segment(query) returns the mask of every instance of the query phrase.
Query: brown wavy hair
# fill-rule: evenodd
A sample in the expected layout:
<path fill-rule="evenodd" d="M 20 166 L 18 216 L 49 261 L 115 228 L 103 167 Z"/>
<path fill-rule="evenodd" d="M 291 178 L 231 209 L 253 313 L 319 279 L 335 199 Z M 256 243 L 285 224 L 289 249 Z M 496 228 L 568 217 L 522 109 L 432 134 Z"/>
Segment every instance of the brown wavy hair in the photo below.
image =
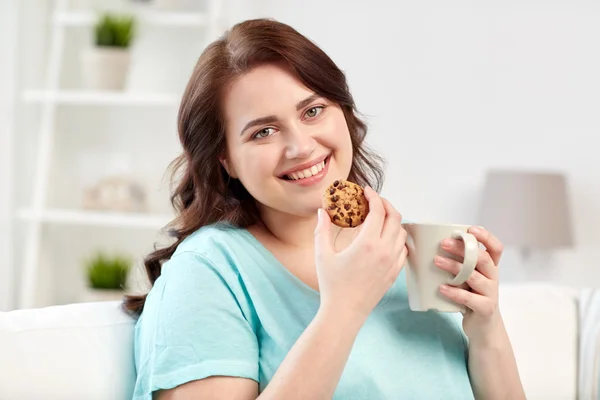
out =
<path fill-rule="evenodd" d="M 239 180 L 229 177 L 219 160 L 226 148 L 223 96 L 224 89 L 237 77 L 262 64 L 269 63 L 284 63 L 309 88 L 319 95 L 339 105 L 343 111 L 352 140 L 353 158 L 348 179 L 362 186 L 369 185 L 376 190 L 380 190 L 383 179 L 383 160 L 363 143 L 367 132 L 366 124 L 358 118 L 356 107 L 344 74 L 328 56 L 314 43 L 286 24 L 269 19 L 254 19 L 238 23 L 229 29 L 217 40 L 208 45 L 199 58 L 184 92 L 178 114 L 178 134 L 184 152 L 172 163 L 172 178 L 179 176 L 170 200 L 178 216 L 167 228 L 175 243 L 150 253 L 144 260 L 147 275 L 152 286 L 160 275 L 162 264 L 171 257 L 180 243 L 193 232 L 204 226 L 225 221 L 240 227 L 246 227 L 258 222 L 260 217 L 254 200 Z M 124 310 L 135 316 L 141 315 L 147 295 L 127 295 L 123 304 Z"/>

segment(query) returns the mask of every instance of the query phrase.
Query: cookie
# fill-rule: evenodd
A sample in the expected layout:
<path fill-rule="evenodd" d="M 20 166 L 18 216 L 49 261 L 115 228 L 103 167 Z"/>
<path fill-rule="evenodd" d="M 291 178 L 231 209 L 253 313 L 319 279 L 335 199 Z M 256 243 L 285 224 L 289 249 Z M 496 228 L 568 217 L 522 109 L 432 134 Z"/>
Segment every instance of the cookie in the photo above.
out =
<path fill-rule="evenodd" d="M 327 188 L 323 196 L 323 208 L 328 214 L 335 225 L 346 228 L 359 226 L 363 223 L 369 211 L 369 205 L 367 200 L 364 195 L 364 191 L 362 187 L 352 182 L 341 180 L 336 180 Z"/>

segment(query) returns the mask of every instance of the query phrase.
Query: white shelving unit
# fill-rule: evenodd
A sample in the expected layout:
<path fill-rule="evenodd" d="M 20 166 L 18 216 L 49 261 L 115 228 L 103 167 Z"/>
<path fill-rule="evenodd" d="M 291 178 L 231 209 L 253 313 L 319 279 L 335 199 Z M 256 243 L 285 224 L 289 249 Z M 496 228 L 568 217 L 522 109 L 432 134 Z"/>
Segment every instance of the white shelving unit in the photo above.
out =
<path fill-rule="evenodd" d="M 172 220 L 172 215 L 154 215 L 131 213 L 83 211 L 63 209 L 47 209 L 41 213 L 37 213 L 30 209 L 21 209 L 18 213 L 18 217 L 24 220 L 31 221 L 40 221 L 46 223 L 52 223 L 66 225 L 101 226 L 106 227 L 123 227 L 160 229 Z"/>
<path fill-rule="evenodd" d="M 172 220 L 172 215 L 90 211 L 65 208 L 56 208 L 48 204 L 48 195 L 55 140 L 62 133 L 56 129 L 57 115 L 61 106 L 82 107 L 116 106 L 121 107 L 148 107 L 150 113 L 154 109 L 162 107 L 175 107 L 179 104 L 181 93 L 123 92 L 99 92 L 63 89 L 60 84 L 61 80 L 62 57 L 65 49 L 69 44 L 65 39 L 65 30 L 70 27 L 92 27 L 97 14 L 91 11 L 70 11 L 67 0 L 56 0 L 52 11 L 48 55 L 43 88 L 36 90 L 24 90 L 19 97 L 24 103 L 39 105 L 40 120 L 34 170 L 31 182 L 32 192 L 30 204 L 17 210 L 17 218 L 27 225 L 23 247 L 21 272 L 20 287 L 18 294 L 18 308 L 37 307 L 35 294 L 38 289 L 40 270 L 40 254 L 43 242 L 43 227 L 49 225 L 83 227 L 87 229 L 103 228 L 146 229 L 155 231 L 163 227 Z M 207 12 L 162 12 L 158 10 L 136 8 L 135 13 L 138 23 L 167 28 L 185 28 L 204 27 L 208 37 L 213 38 L 223 29 L 220 0 L 209 0 Z"/>
<path fill-rule="evenodd" d="M 1 189 L 0 200 L 0 245 L 0 254 L 2 258 L 0 262 L 0 311 L 12 309 L 13 305 L 14 278 L 13 263 L 13 247 L 12 230 L 13 186 L 14 178 L 12 172 L 13 156 L 12 151 L 14 140 L 14 95 L 16 88 L 14 77 L 16 73 L 17 65 L 15 61 L 17 57 L 18 45 L 14 39 L 17 35 L 17 26 L 18 8 L 14 0 L 0 3 L 0 49 L 5 60 L 0 67 L 0 185 Z"/>
<path fill-rule="evenodd" d="M 155 11 L 138 13 L 138 19 L 141 23 L 158 26 L 175 27 L 196 27 L 210 24 L 212 20 L 209 15 L 202 13 L 163 12 Z M 73 26 L 91 26 L 94 22 L 96 18 L 96 14 L 92 12 L 86 12 L 77 11 L 73 12 L 58 12 L 54 14 L 53 21 L 56 25 Z"/>
<path fill-rule="evenodd" d="M 177 105 L 180 100 L 180 96 L 173 94 L 141 93 L 125 93 L 103 92 L 77 91 L 46 91 L 31 90 L 23 92 L 23 100 L 30 103 L 60 104 L 83 105 L 110 105 L 133 106 L 170 106 Z"/>

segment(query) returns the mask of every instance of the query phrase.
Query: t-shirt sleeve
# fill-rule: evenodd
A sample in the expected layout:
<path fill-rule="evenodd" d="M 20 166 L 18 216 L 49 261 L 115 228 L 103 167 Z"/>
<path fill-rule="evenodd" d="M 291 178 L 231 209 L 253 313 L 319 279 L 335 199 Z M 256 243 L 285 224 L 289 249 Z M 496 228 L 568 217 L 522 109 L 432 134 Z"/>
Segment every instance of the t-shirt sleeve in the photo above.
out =
<path fill-rule="evenodd" d="M 185 252 L 176 255 L 163 265 L 162 274 L 149 294 L 141 317 L 136 328 L 136 357 L 138 365 L 138 380 L 136 384 L 136 393 L 145 392 L 145 396 L 159 389 L 169 389 L 187 382 L 217 375 L 247 378 L 258 381 L 258 348 L 251 308 L 246 300 L 240 280 L 231 269 L 221 269 L 203 255 L 193 252 Z"/>

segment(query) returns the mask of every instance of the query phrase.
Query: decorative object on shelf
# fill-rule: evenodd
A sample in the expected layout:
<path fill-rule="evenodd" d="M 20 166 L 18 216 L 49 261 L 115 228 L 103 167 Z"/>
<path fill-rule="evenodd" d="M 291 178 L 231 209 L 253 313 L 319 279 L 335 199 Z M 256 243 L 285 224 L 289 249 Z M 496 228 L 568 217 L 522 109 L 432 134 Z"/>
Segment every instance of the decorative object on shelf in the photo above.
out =
<path fill-rule="evenodd" d="M 97 251 L 92 257 L 85 262 L 87 281 L 87 286 L 83 296 L 85 301 L 100 301 L 121 300 L 127 288 L 128 276 L 131 270 L 132 262 L 130 258 L 119 254 L 111 255 L 107 252 L 103 251 Z"/>
<path fill-rule="evenodd" d="M 98 183 L 91 187 L 84 189 L 83 198 L 83 209 L 89 210 L 127 212 L 147 212 L 146 201 L 146 196 L 144 190 L 140 185 L 129 179 L 121 176 L 110 176 L 100 180 Z"/>
<path fill-rule="evenodd" d="M 91 187 L 84 189 L 83 194 L 83 208 L 89 210 L 128 212 L 147 212 L 146 195 L 144 189 L 138 184 L 127 178 L 119 176 L 110 176 L 100 180 L 98 183 Z"/>
<path fill-rule="evenodd" d="M 497 235 L 507 247 L 514 247 L 520 250 L 524 259 L 528 259 L 532 251 L 539 250 L 546 251 L 573 246 L 574 241 L 573 237 L 566 178 L 562 173 L 521 171 L 517 170 L 492 170 L 487 173 L 485 186 L 481 206 L 479 223 Z"/>
<path fill-rule="evenodd" d="M 124 15 L 120 16 L 109 13 L 105 13 L 100 17 L 95 26 L 94 36 L 95 40 L 94 46 L 84 50 L 81 57 L 81 69 L 83 86 L 87 89 L 96 90 L 121 91 L 124 89 L 130 64 L 130 46 L 134 36 L 135 26 L 135 20 L 133 16 Z"/>

